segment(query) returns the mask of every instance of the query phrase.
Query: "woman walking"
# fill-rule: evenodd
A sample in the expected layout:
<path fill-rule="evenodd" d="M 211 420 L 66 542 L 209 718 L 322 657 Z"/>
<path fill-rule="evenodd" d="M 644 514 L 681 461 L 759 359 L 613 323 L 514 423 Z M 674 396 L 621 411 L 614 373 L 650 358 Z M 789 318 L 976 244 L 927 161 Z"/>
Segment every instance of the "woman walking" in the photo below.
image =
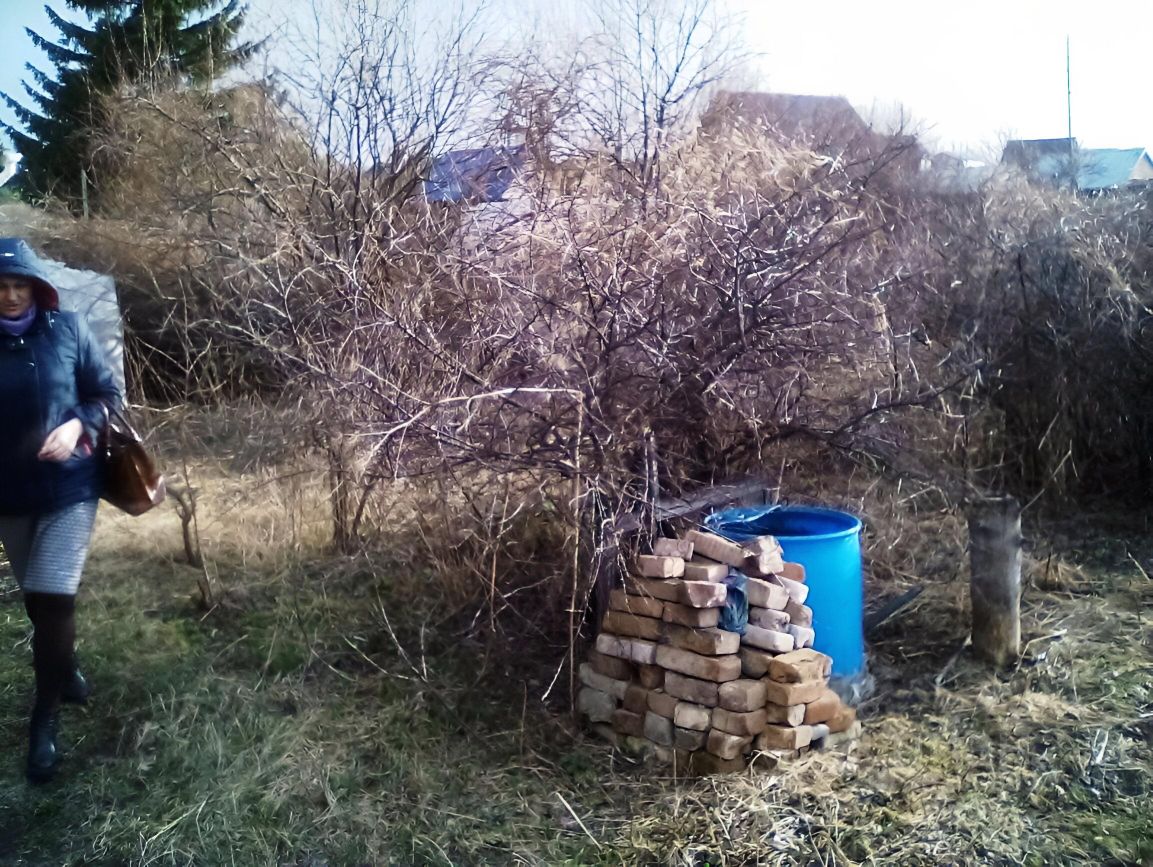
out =
<path fill-rule="evenodd" d="M 84 703 L 90 689 L 74 660 L 75 598 L 85 562 L 102 486 L 103 463 L 95 447 L 105 419 L 105 405 L 118 406 L 121 398 L 104 355 L 79 315 L 58 311 L 59 297 L 29 246 L 21 239 L 0 237 L 0 541 L 22 591 L 25 607 L 33 627 L 32 649 L 36 693 L 30 717 L 27 777 L 36 784 L 52 779 L 59 761 L 56 739 L 59 702 Z"/>

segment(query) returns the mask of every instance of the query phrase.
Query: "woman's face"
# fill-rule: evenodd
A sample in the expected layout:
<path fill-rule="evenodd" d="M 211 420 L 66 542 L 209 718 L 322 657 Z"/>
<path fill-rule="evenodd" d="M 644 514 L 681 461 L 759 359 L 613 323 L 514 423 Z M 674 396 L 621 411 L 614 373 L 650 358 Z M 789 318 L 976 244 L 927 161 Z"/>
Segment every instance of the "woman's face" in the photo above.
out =
<path fill-rule="evenodd" d="M 33 305 L 33 290 L 32 283 L 24 278 L 8 276 L 0 276 L 0 316 L 11 319 L 17 318 L 25 314 Z"/>

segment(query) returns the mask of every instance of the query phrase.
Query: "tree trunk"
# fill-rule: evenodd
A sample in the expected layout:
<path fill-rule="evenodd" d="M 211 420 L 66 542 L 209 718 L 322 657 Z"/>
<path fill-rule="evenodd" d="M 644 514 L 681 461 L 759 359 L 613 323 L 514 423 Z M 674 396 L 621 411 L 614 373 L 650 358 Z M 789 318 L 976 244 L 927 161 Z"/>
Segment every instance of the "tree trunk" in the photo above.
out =
<path fill-rule="evenodd" d="M 1020 506 L 1012 496 L 977 501 L 970 509 L 969 520 L 971 576 L 972 642 L 975 653 L 981 658 L 998 667 L 1004 667 L 1017 659 L 1020 649 L 1021 547 Z"/>

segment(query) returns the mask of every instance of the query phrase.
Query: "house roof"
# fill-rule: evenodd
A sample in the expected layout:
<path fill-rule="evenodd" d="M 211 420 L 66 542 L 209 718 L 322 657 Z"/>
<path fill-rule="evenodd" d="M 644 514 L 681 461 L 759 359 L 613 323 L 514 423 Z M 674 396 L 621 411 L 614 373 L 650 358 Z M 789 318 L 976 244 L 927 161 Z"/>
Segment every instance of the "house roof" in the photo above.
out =
<path fill-rule="evenodd" d="M 1094 191 L 1123 186 L 1131 180 L 1140 162 L 1145 161 L 1153 168 L 1153 162 L 1144 148 L 1080 148 L 1075 139 L 1012 140 L 1006 143 L 1001 163 L 1017 166 L 1035 180 L 1068 182 L 1075 167 L 1077 189 L 1087 191 Z"/>
<path fill-rule="evenodd" d="M 514 148 L 490 147 L 456 150 L 435 158 L 430 169 L 429 176 L 424 182 L 425 200 L 432 202 L 490 202 L 501 201 L 525 162 L 525 150 L 522 145 Z"/>
<path fill-rule="evenodd" d="M 1124 185 L 1131 179 L 1138 164 L 1143 160 L 1153 165 L 1153 161 L 1144 148 L 1119 149 L 1115 148 L 1082 149 L 1078 155 L 1078 187 L 1087 190 L 1100 190 Z"/>

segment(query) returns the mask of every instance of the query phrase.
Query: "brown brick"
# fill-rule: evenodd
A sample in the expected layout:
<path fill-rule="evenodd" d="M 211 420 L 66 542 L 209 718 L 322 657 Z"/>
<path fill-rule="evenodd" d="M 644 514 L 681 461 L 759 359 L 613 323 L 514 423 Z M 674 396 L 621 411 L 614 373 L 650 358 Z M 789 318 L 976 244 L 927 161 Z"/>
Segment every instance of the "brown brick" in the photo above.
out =
<path fill-rule="evenodd" d="M 605 613 L 601 628 L 602 632 L 629 637 L 639 638 L 656 641 L 662 637 L 662 622 L 658 619 L 626 613 L 621 611 L 610 610 Z"/>
<path fill-rule="evenodd" d="M 614 679 L 627 681 L 633 678 L 634 672 L 634 665 L 626 660 L 611 656 L 607 656 L 595 650 L 591 650 L 588 657 L 589 662 L 595 671 L 606 676 Z"/>
<path fill-rule="evenodd" d="M 678 727 L 674 727 L 674 747 L 679 750 L 694 751 L 703 749 L 707 740 L 707 731 L 703 730 L 699 731 Z"/>
<path fill-rule="evenodd" d="M 668 670 L 707 681 L 724 682 L 737 679 L 740 675 L 740 661 L 736 655 L 722 656 L 707 656 L 667 645 L 660 645 L 657 649 L 656 660 L 658 664 Z"/>
<path fill-rule="evenodd" d="M 673 747 L 673 720 L 649 711 L 644 715 L 644 728 L 645 736 L 658 745 L 669 747 Z"/>
<path fill-rule="evenodd" d="M 743 645 L 738 652 L 741 660 L 743 676 L 749 678 L 761 678 L 768 673 L 770 663 L 775 655 Z"/>
<path fill-rule="evenodd" d="M 726 564 L 700 557 L 696 557 L 686 562 L 684 577 L 687 580 L 718 582 L 723 580 L 727 577 L 730 567 Z"/>
<path fill-rule="evenodd" d="M 757 577 L 779 573 L 783 568 L 783 560 L 780 545 L 774 537 L 766 536 L 751 540 L 744 545 L 747 558 L 742 569 L 749 575 Z"/>
<path fill-rule="evenodd" d="M 597 637 L 595 648 L 601 653 L 639 663 L 651 664 L 655 662 L 657 645 L 653 642 L 641 639 L 619 637 L 602 633 Z"/>
<path fill-rule="evenodd" d="M 789 727 L 773 725 L 768 725 L 761 734 L 757 737 L 756 744 L 757 749 L 770 750 L 793 750 L 808 746 L 812 738 L 812 729 L 808 726 Z"/>
<path fill-rule="evenodd" d="M 815 639 L 815 633 L 812 628 L 791 624 L 787 628 L 788 633 L 793 636 L 797 648 L 811 647 Z"/>
<path fill-rule="evenodd" d="M 626 592 L 634 595 L 645 596 L 664 601 L 671 601 L 676 602 L 680 597 L 680 579 L 652 579 L 629 575 L 624 580 Z"/>
<path fill-rule="evenodd" d="M 759 734 L 767 724 L 767 715 L 764 709 L 748 712 L 735 712 L 719 707 L 712 713 L 712 724 L 714 728 L 733 734 L 743 736 L 753 736 Z"/>
<path fill-rule="evenodd" d="M 749 712 L 761 709 L 765 705 L 767 693 L 764 684 L 755 679 L 742 678 L 722 684 L 719 689 L 719 705 L 724 709 L 737 712 Z"/>
<path fill-rule="evenodd" d="M 647 617 L 661 618 L 664 601 L 649 596 L 635 595 L 626 593 L 622 588 L 616 588 L 610 592 L 609 605 L 610 609 Z"/>
<path fill-rule="evenodd" d="M 706 731 L 711 727 L 712 709 L 703 705 L 682 701 L 677 704 L 673 717 L 674 724 L 682 728 L 700 731 Z"/>
<path fill-rule="evenodd" d="M 753 737 L 735 735 L 714 728 L 709 731 L 706 743 L 706 751 L 720 758 L 725 759 L 734 759 L 740 756 L 752 745 Z"/>
<path fill-rule="evenodd" d="M 807 705 L 803 704 L 789 705 L 780 705 L 768 702 L 765 706 L 768 723 L 785 726 L 797 726 L 804 723 Z"/>
<path fill-rule="evenodd" d="M 687 561 L 693 556 L 694 548 L 693 544 L 690 540 L 661 537 L 653 540 L 653 554 L 660 556 L 673 556 Z"/>
<path fill-rule="evenodd" d="M 636 569 L 642 577 L 659 579 L 680 578 L 684 573 L 684 560 L 679 557 L 675 557 L 652 555 L 638 555 L 636 559 Z"/>
<path fill-rule="evenodd" d="M 671 672 L 667 672 L 665 676 L 664 692 L 689 702 L 714 707 L 719 703 L 719 688 L 717 683 L 705 681 Z"/>
<path fill-rule="evenodd" d="M 834 717 L 842 706 L 840 698 L 833 690 L 827 688 L 814 700 L 806 704 L 803 723 L 810 725 L 827 722 Z"/>
<path fill-rule="evenodd" d="M 578 693 L 577 711 L 586 717 L 592 722 L 610 722 L 613 714 L 617 708 L 617 700 L 607 693 L 584 686 Z"/>
<path fill-rule="evenodd" d="M 719 622 L 720 612 L 719 608 L 694 608 L 674 602 L 665 602 L 663 616 L 664 622 L 697 628 L 707 628 L 716 627 Z"/>
<path fill-rule="evenodd" d="M 669 695 L 661 690 L 653 690 L 648 691 L 648 710 L 661 716 L 671 719 L 674 715 L 675 709 L 679 701 L 676 697 Z"/>
<path fill-rule="evenodd" d="M 622 708 L 615 711 L 612 716 L 612 725 L 615 731 L 621 734 L 640 738 L 644 738 L 644 719 L 642 715 L 631 712 Z"/>
<path fill-rule="evenodd" d="M 762 608 L 783 610 L 790 596 L 784 588 L 767 580 L 756 578 L 749 578 L 746 584 L 746 593 L 750 606 L 756 606 Z"/>
<path fill-rule="evenodd" d="M 842 705 L 836 714 L 827 721 L 831 733 L 835 734 L 844 732 L 851 728 L 856 722 L 856 709 L 845 705 Z"/>
<path fill-rule="evenodd" d="M 767 693 L 767 701 L 779 705 L 786 705 L 806 704 L 817 699 L 823 692 L 826 687 L 825 681 L 814 681 L 796 684 L 786 684 L 777 682 L 770 679 L 764 679 Z"/>
<path fill-rule="evenodd" d="M 684 536 L 685 540 L 693 541 L 695 554 L 736 567 L 740 567 L 746 558 L 745 550 L 742 546 L 714 534 L 690 529 Z"/>
<path fill-rule="evenodd" d="M 814 681 L 824 681 L 830 674 L 832 661 L 830 657 L 811 649 L 802 649 L 776 657 L 770 664 L 768 674 L 771 679 L 783 683 L 798 683 Z"/>
<path fill-rule="evenodd" d="M 794 581 L 804 583 L 806 579 L 806 569 L 801 563 L 785 562 L 780 573 L 781 577 L 787 578 Z"/>
<path fill-rule="evenodd" d="M 622 703 L 624 709 L 634 713 L 642 715 L 648 711 L 648 690 L 639 684 L 633 683 L 627 687 Z"/>
<path fill-rule="evenodd" d="M 790 621 L 789 615 L 785 611 L 749 606 L 749 623 L 762 628 L 778 632 L 786 632 Z"/>
<path fill-rule="evenodd" d="M 778 653 L 785 653 L 794 649 L 794 639 L 787 633 L 770 630 L 749 624 L 742 638 L 742 644 L 763 650 Z"/>
<path fill-rule="evenodd" d="M 747 763 L 742 755 L 732 759 L 722 759 L 706 751 L 696 751 L 691 754 L 690 761 L 690 773 L 701 776 L 716 774 L 741 772 L 747 768 Z"/>
<path fill-rule="evenodd" d="M 659 688 L 663 685 L 664 677 L 664 669 L 654 664 L 644 664 L 637 666 L 637 673 L 638 679 L 641 685 L 649 689 L 654 689 Z"/>
<path fill-rule="evenodd" d="M 591 663 L 583 663 L 579 666 L 578 675 L 581 683 L 586 686 L 609 694 L 618 700 L 623 699 L 629 685 L 628 681 L 609 677 L 595 670 Z"/>
<path fill-rule="evenodd" d="M 813 621 L 813 613 L 811 608 L 798 603 L 790 597 L 784 611 L 789 615 L 790 621 L 796 625 L 801 626 L 812 627 Z"/>
<path fill-rule="evenodd" d="M 694 628 L 681 626 L 669 623 L 665 625 L 665 643 L 684 649 L 705 655 L 721 655 L 737 653 L 740 643 L 740 634 L 716 628 Z"/>
<path fill-rule="evenodd" d="M 686 580 L 681 582 L 681 604 L 700 609 L 717 608 L 725 605 L 727 594 L 727 586 L 720 583 L 701 581 L 690 581 Z"/>
<path fill-rule="evenodd" d="M 770 579 L 778 584 L 785 589 L 789 596 L 799 604 L 804 604 L 807 598 L 809 591 L 808 585 L 783 577 L 779 575 L 775 575 Z"/>

